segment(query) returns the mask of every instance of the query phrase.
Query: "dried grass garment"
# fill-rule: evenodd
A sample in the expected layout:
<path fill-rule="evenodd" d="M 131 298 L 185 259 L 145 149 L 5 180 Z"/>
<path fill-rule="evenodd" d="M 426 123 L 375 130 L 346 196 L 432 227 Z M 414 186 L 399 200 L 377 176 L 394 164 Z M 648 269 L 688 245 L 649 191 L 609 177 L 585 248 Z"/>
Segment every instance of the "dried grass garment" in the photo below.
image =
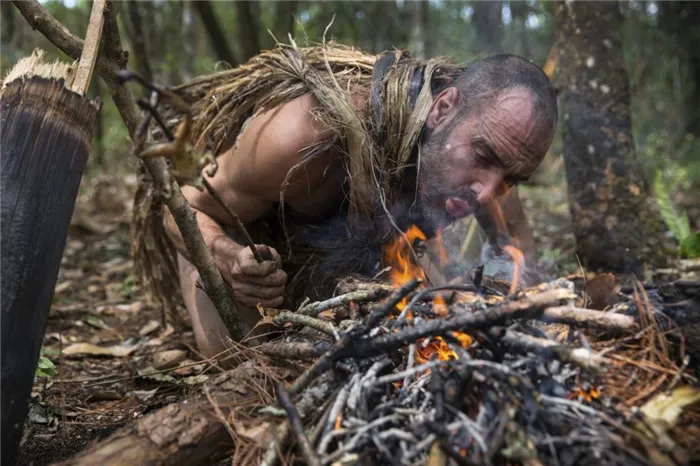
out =
<path fill-rule="evenodd" d="M 445 59 L 415 60 L 400 50 L 377 56 L 352 48 L 328 43 L 302 49 L 292 42 L 261 53 L 240 67 L 197 78 L 175 88 L 175 92 L 192 105 L 194 117 L 192 141 L 200 151 L 209 145 L 218 154 L 225 150 L 226 141 L 234 141 L 248 119 L 308 93 L 313 94 L 320 105 L 319 117 L 335 131 L 335 138 L 323 147 L 310 147 L 304 157 L 305 161 L 331 146 L 342 155 L 348 179 L 347 200 L 336 214 L 319 223 L 310 222 L 285 209 L 283 189 L 276 209 L 247 227 L 255 241 L 275 247 L 283 257 L 285 270 L 289 273 L 288 294 L 295 303 L 306 297 L 315 299 L 331 293 L 337 276 L 351 273 L 370 274 L 379 262 L 379 245 L 397 233 L 388 208 L 395 199 L 408 167 L 416 164 L 419 155 L 416 149 L 435 92 L 442 84 L 442 78 L 460 70 Z M 154 300 L 171 309 L 174 297 L 178 296 L 176 254 L 162 226 L 162 202 L 144 170 L 136 196 L 132 226 L 132 246 L 137 274 Z M 353 108 L 350 89 L 368 94 L 366 113 L 372 118 L 364 118 Z M 167 120 L 174 127 L 179 119 L 175 116 Z"/>

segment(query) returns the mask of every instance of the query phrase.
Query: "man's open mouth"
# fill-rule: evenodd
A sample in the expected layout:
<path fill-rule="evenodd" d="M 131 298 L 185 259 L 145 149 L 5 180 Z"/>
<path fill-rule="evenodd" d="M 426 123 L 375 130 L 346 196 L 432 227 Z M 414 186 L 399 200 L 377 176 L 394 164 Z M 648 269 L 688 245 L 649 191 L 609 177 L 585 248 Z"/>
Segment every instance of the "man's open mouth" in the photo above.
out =
<path fill-rule="evenodd" d="M 455 197 L 451 197 L 447 199 L 445 206 L 446 211 L 452 216 L 456 218 L 460 218 L 465 217 L 473 213 L 473 210 L 470 205 L 468 201 Z"/>

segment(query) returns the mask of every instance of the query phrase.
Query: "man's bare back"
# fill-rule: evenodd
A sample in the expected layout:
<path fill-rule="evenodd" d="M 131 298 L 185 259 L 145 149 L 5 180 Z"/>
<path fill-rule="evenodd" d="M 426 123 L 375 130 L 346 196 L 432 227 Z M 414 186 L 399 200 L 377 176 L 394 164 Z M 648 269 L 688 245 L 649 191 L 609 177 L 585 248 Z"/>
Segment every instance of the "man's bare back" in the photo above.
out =
<path fill-rule="evenodd" d="M 551 142 L 554 126 L 538 122 L 533 98 L 529 90 L 517 86 L 501 94 L 487 107 L 465 113 L 464 95 L 455 87 L 450 87 L 435 96 L 427 121 L 421 173 L 425 172 L 418 180 L 419 208 L 428 230 L 441 228 L 461 217 L 489 209 L 494 199 L 505 194 L 513 184 L 532 175 Z M 323 145 L 336 136 L 314 113 L 317 103 L 312 95 L 307 94 L 250 120 L 235 141 L 229 141 L 230 147 L 217 158 L 219 167 L 215 176 L 208 179 L 227 205 L 246 223 L 253 223 L 280 202 L 280 193 L 284 194 L 284 206 L 313 221 L 336 214 L 346 195 L 347 174 L 342 153 L 332 148 L 316 154 L 308 161 L 303 159 L 308 148 Z M 245 318 L 251 326 L 260 318 L 255 306 L 276 307 L 282 305 L 287 275 L 278 252 L 270 247 L 274 259 L 257 264 L 249 248 L 243 247 L 226 234 L 227 215 L 209 194 L 190 187 L 183 187 L 183 193 L 196 213 L 205 242 L 209 246 L 225 280 L 232 286 L 236 301 L 247 308 Z M 228 332 L 206 294 L 195 286 L 198 275 L 187 259 L 187 252 L 172 217 L 166 213 L 165 222 L 166 228 L 180 255 L 180 277 L 183 294 L 193 325 L 198 346 L 207 357 L 225 349 Z M 360 115 L 368 102 L 357 94 L 353 104 Z"/>

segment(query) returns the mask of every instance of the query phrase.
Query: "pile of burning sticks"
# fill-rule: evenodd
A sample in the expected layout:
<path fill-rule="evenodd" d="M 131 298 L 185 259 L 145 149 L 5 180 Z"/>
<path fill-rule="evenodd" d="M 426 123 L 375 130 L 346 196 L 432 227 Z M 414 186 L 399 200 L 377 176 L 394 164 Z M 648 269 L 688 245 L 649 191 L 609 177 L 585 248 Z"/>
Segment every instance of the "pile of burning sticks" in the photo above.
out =
<path fill-rule="evenodd" d="M 660 447 L 651 427 L 643 430 L 644 416 L 620 410 L 606 393 L 604 374 L 610 370 L 610 360 L 593 350 L 581 329 L 586 328 L 611 336 L 640 333 L 639 319 L 623 312 L 607 312 L 575 308 L 577 298 L 572 281 L 561 279 L 507 296 L 477 285 L 456 285 L 428 288 L 415 276 L 399 287 L 349 280 L 343 284 L 344 293 L 326 302 L 308 304 L 294 313 L 286 312 L 267 316 L 277 325 L 304 329 L 289 333 L 288 341 L 266 344 L 267 355 L 289 355 L 285 348 L 297 347 L 296 356 L 314 360 L 291 385 L 277 384 L 277 400 L 289 422 L 278 423 L 275 439 L 265 454 L 263 465 L 276 463 L 281 444 L 294 444 L 306 463 L 313 465 L 385 464 L 409 465 L 480 464 L 621 464 L 661 464 L 648 460 L 652 453 L 677 465 L 683 456 Z M 616 311 L 630 307 L 623 302 Z"/>
<path fill-rule="evenodd" d="M 273 465 L 283 450 L 311 465 L 390 464 L 400 465 L 493 464 L 561 465 L 604 464 L 684 464 L 689 454 L 668 436 L 669 423 L 659 428 L 659 418 L 676 421 L 685 406 L 698 402 L 700 395 L 694 388 L 664 403 L 675 408 L 674 417 L 658 408 L 659 398 L 639 409 L 621 402 L 629 392 L 640 391 L 627 399 L 638 401 L 683 384 L 697 384 L 697 380 L 674 362 L 650 304 L 642 288 L 603 311 L 581 308 L 581 293 L 572 280 L 560 279 L 524 290 L 488 287 L 478 274 L 465 284 L 428 287 L 424 275 L 399 245 L 388 248 L 393 259 L 390 283 L 367 282 L 349 278 L 340 284 L 338 296 L 325 302 L 306 304 L 295 312 L 262 311 L 269 323 L 291 330 L 283 340 L 261 346 L 266 355 L 312 361 L 291 384 L 277 383 L 277 402 L 284 412 L 261 464 Z M 649 378 L 655 370 L 667 371 L 657 379 Z M 645 377 L 633 371 L 644 364 Z M 618 354 L 636 346 L 638 353 Z M 416 235 L 409 231 L 406 240 L 411 242 Z"/>

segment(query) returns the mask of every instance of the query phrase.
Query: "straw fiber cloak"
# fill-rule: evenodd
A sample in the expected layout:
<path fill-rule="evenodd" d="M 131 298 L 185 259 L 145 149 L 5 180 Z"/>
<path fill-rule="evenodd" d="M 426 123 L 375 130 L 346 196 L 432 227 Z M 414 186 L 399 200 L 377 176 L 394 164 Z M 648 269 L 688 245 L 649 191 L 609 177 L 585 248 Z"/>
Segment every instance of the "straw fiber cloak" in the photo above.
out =
<path fill-rule="evenodd" d="M 433 96 L 443 85 L 443 77 L 459 72 L 459 68 L 442 58 L 424 61 L 411 58 L 406 52 L 395 51 L 376 56 L 355 49 L 328 43 L 301 49 L 292 42 L 261 53 L 240 67 L 197 78 L 173 89 L 191 105 L 195 116 L 191 141 L 200 150 L 210 147 L 218 155 L 243 131 L 249 118 L 308 93 L 314 94 L 320 108 L 320 118 L 336 130 L 334 139 L 322 147 L 309 147 L 301 163 L 332 147 L 342 153 L 348 181 L 346 200 L 339 210 L 322 221 L 313 223 L 286 209 L 283 189 L 277 207 L 262 218 L 246 226 L 254 241 L 274 247 L 281 255 L 288 276 L 287 295 L 295 304 L 307 297 L 317 299 L 332 293 L 336 278 L 354 273 L 366 275 L 377 271 L 381 261 L 380 245 L 398 233 L 390 212 L 408 167 L 416 165 L 419 154 L 417 147 Z M 143 169 L 135 200 L 131 234 L 136 273 L 155 300 L 169 309 L 179 300 L 176 253 L 162 226 L 163 204 Z M 348 88 L 368 94 L 366 113 L 371 118 L 362 118 L 353 108 Z M 166 120 L 171 127 L 177 124 L 177 117 Z"/>

